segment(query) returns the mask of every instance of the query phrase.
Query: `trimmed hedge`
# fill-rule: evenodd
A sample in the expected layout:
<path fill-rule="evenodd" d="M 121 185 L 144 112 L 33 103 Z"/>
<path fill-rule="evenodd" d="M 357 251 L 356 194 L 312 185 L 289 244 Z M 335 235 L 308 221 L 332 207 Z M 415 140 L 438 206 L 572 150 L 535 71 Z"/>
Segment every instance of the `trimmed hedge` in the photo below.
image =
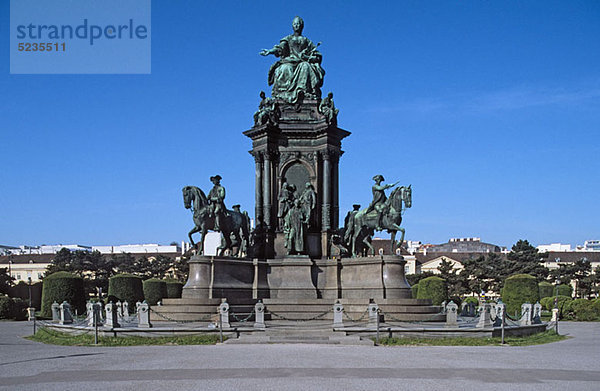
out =
<path fill-rule="evenodd" d="M 573 287 L 569 284 L 560 284 L 558 287 L 558 295 L 561 296 L 565 296 L 572 297 L 573 289 Z"/>
<path fill-rule="evenodd" d="M 412 298 L 416 299 L 418 296 L 418 291 L 419 287 L 418 282 L 411 287 L 412 294 Z"/>
<path fill-rule="evenodd" d="M 9 296 L 15 298 L 20 298 L 24 300 L 28 303 L 29 301 L 29 285 L 23 281 L 20 281 L 19 283 L 9 288 Z M 43 282 L 39 281 L 38 282 L 31 284 L 31 291 L 32 307 L 37 309 L 41 309 L 42 283 Z"/>
<path fill-rule="evenodd" d="M 113 297 L 122 302 L 127 301 L 131 309 L 135 307 L 136 302 L 144 300 L 144 294 L 142 284 L 142 280 L 140 277 L 130 274 L 119 274 L 109 278 L 109 284 L 108 295 Z"/>
<path fill-rule="evenodd" d="M 447 290 L 446 281 L 439 277 L 435 276 L 431 276 L 421 280 L 418 285 L 419 286 L 417 294 L 417 299 L 431 299 L 434 306 L 435 305 L 440 305 L 443 301 L 447 300 Z"/>
<path fill-rule="evenodd" d="M 555 290 L 554 286 L 550 283 L 546 281 L 543 281 L 538 284 L 539 290 L 539 298 L 541 299 L 555 295 L 554 290 Z"/>
<path fill-rule="evenodd" d="M 0 296 L 0 319 L 11 319 L 13 315 L 13 308 L 14 304 L 12 299 L 7 296 Z"/>
<path fill-rule="evenodd" d="M 77 310 L 80 314 L 85 312 L 86 297 L 84 289 L 84 282 L 82 278 L 71 273 L 63 271 L 51 274 L 44 278 L 42 288 L 42 296 L 41 315 L 44 317 L 52 317 L 51 306 L 54 301 L 60 304 L 64 301 L 70 304 L 73 314 Z"/>
<path fill-rule="evenodd" d="M 166 280 L 167 288 L 167 298 L 181 298 L 182 296 L 182 291 L 184 284 L 178 281 L 179 280 Z"/>
<path fill-rule="evenodd" d="M 151 305 L 155 305 L 164 298 L 167 297 L 167 284 L 164 280 L 156 279 L 150 279 L 143 282 L 143 291 L 146 302 Z"/>
<path fill-rule="evenodd" d="M 570 316 L 574 319 L 580 321 L 591 321 L 596 320 L 600 317 L 600 313 L 594 304 L 591 300 L 583 299 L 575 299 L 570 302 L 568 306 L 568 311 Z"/>
<path fill-rule="evenodd" d="M 502 291 L 502 300 L 506 305 L 506 310 L 508 314 L 520 313 L 522 303 L 536 303 L 539 299 L 539 290 L 536 278 L 527 274 L 517 274 L 507 278 Z"/>
<path fill-rule="evenodd" d="M 479 305 L 479 299 L 477 297 L 469 296 L 464 299 L 464 302 L 468 303 L 472 303 L 476 305 Z"/>

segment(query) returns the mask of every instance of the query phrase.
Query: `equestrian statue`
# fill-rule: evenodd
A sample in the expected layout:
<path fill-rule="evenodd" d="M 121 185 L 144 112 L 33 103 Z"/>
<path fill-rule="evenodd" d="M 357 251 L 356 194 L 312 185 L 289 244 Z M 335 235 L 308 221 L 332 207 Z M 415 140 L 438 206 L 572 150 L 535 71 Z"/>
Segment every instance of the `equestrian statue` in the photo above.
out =
<path fill-rule="evenodd" d="M 225 195 L 225 189 L 220 183 L 222 178 L 218 175 L 209 178 L 214 185 L 207 197 L 203 191 L 199 188 L 194 186 L 186 186 L 182 189 L 185 208 L 191 210 L 193 214 L 194 228 L 189 232 L 188 236 L 193 247 L 197 247 L 199 254 L 203 254 L 205 236 L 209 230 L 222 233 L 223 243 L 219 246 L 217 255 L 223 256 L 226 250 L 230 250 L 234 256 L 242 256 L 242 249 L 247 246 L 249 239 L 249 217 L 247 212 L 241 212 L 238 205 L 232 210 L 227 210 L 224 203 Z M 192 234 L 200 232 L 201 238 L 197 244 L 193 241 Z M 234 247 L 238 248 L 234 253 Z"/>

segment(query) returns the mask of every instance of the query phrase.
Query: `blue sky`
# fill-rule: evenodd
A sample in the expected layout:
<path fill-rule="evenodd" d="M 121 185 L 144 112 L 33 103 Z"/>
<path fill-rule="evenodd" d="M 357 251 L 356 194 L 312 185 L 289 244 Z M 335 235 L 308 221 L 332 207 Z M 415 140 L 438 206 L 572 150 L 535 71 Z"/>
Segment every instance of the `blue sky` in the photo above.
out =
<path fill-rule="evenodd" d="M 76 243 L 92 245 L 181 241 L 192 227 L 191 216 L 182 203 L 181 188 L 188 184 L 210 189 L 209 176 L 219 173 L 227 190 L 227 206 L 241 202 L 242 208 L 254 213 L 254 163 L 248 152 L 252 142 L 240 133 L 250 128 L 261 90 L 269 91 L 266 74 L 274 58 L 258 56 L 260 49 L 269 48 L 291 32 L 291 19 L 298 14 L 306 20 L 304 34 L 321 45 L 325 75 L 323 92 L 334 91 L 340 127 L 353 132 L 342 144 L 346 152 L 340 162 L 341 215 L 354 203 L 369 204 L 373 174 L 382 173 L 388 181 L 413 185 L 413 207 L 404 214 L 407 239 L 441 244 L 452 237 L 480 236 L 483 241 L 509 246 L 522 237 L 536 244 L 555 242 L 578 244 L 600 237 L 599 179 L 600 75 L 600 2 L 594 1 L 483 1 L 319 2 L 213 2 L 153 0 L 152 8 L 152 75 L 9 75 L 9 1 L 0 1 L 0 113 L 0 245 Z"/>

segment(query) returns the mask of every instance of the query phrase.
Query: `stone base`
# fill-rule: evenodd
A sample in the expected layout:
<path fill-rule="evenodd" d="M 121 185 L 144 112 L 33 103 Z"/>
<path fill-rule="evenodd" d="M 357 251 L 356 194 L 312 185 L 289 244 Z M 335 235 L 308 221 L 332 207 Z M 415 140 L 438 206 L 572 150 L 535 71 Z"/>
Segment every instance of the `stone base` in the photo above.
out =
<path fill-rule="evenodd" d="M 340 282 L 341 298 L 360 298 L 365 299 L 372 298 L 376 299 L 399 298 L 403 298 L 408 299 L 412 297 L 411 289 L 405 278 L 405 272 L 404 268 L 406 263 L 402 256 L 388 256 L 350 258 L 341 260 Z"/>
<path fill-rule="evenodd" d="M 312 275 L 313 263 L 308 256 L 289 256 L 281 260 L 268 260 L 268 270 L 267 275 L 270 292 L 270 298 L 288 298 L 307 299 L 312 298 L 316 299 L 318 297 L 316 285 L 312 282 Z"/>

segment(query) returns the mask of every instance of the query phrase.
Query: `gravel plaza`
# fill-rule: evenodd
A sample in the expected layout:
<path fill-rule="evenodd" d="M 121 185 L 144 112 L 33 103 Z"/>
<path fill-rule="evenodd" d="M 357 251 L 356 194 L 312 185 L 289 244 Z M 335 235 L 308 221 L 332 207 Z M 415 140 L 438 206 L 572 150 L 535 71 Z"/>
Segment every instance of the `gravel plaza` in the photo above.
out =
<path fill-rule="evenodd" d="M 596 390 L 600 388 L 600 323 L 561 322 L 560 332 L 573 337 L 564 341 L 543 345 L 523 347 L 498 346 L 478 347 L 384 347 L 294 344 L 191 346 L 90 347 L 51 346 L 29 341 L 20 337 L 31 333 L 31 322 L 0 322 L 0 389 L 15 390 L 91 390 L 106 389 L 129 390 L 227 390 L 236 389 L 259 390 L 426 390 L 450 389 L 473 390 L 508 390 L 516 386 L 523 390 Z"/>

